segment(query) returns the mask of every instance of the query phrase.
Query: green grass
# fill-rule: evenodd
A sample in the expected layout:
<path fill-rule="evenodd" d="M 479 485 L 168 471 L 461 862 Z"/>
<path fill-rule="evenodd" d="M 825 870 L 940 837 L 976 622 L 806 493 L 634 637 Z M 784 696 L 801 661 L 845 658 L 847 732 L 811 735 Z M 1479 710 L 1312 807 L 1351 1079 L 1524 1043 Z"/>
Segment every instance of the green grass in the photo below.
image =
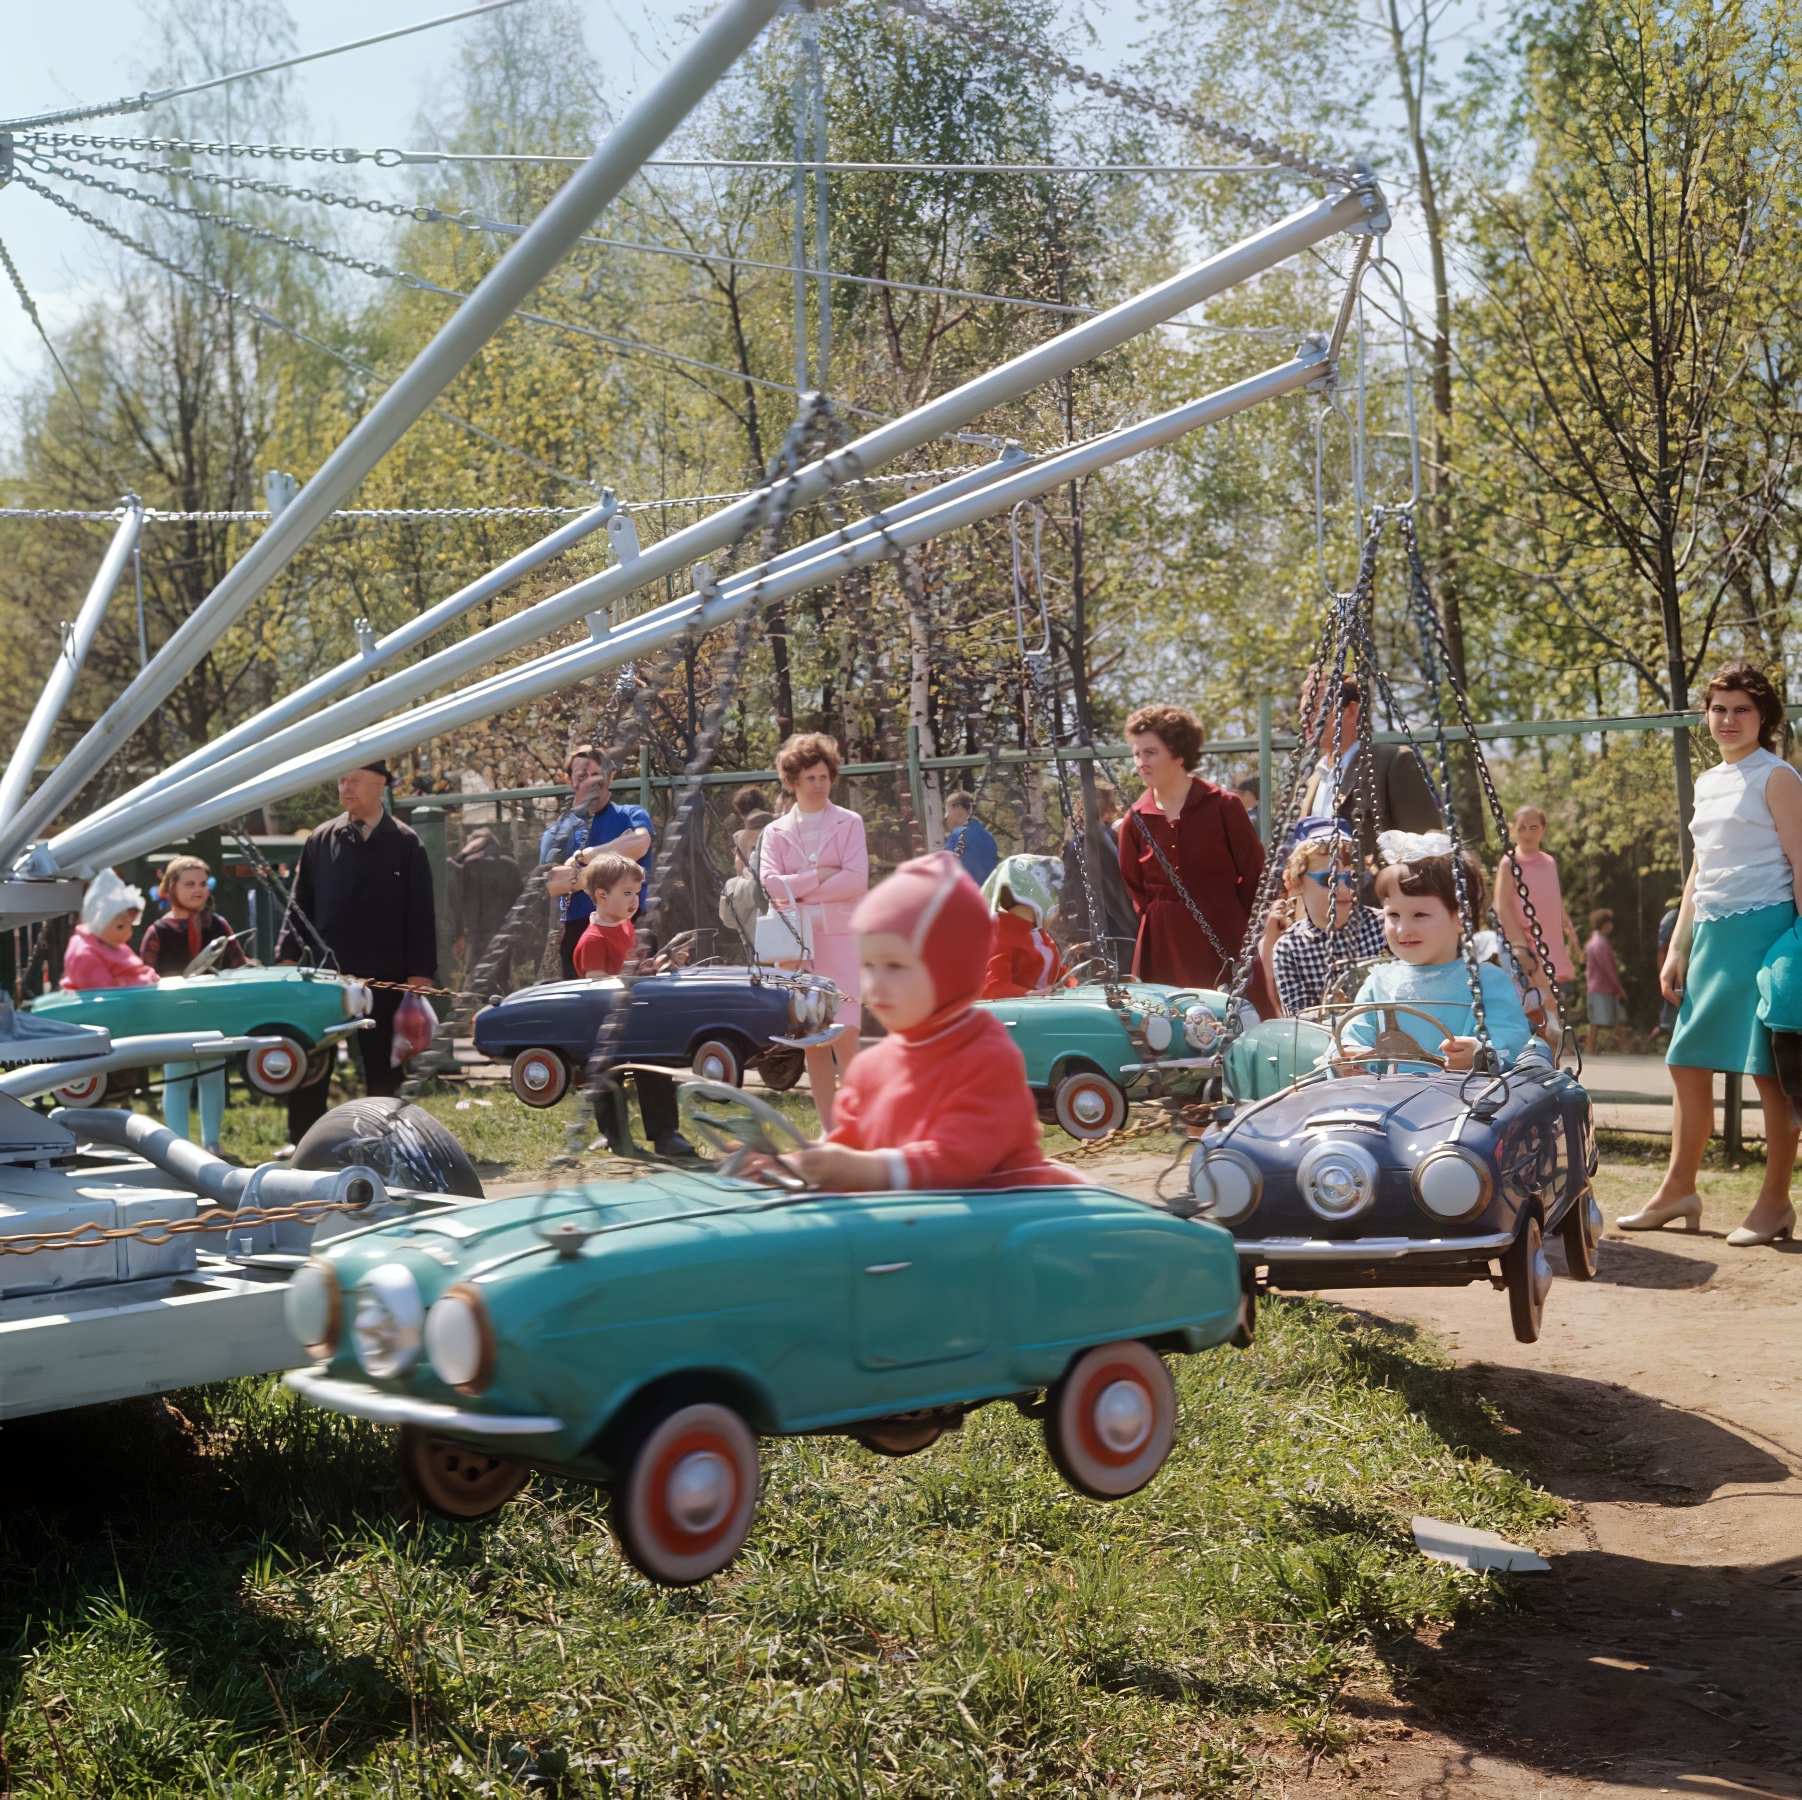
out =
<path fill-rule="evenodd" d="M 731 1572 L 698 1590 L 664 1593 L 638 1579 L 612 1548 L 601 1495 L 544 1478 L 484 1527 L 416 1521 L 401 1503 L 382 1431 L 300 1406 L 270 1382 L 246 1381 L 174 1396 L 186 1427 L 154 1434 L 141 1407 L 7 1426 L 7 1496 L 0 1510 L 0 1600 L 6 1789 L 10 1795 L 471 1795 L 525 1791 L 656 1796 L 1206 1794 L 1253 1791 L 1273 1747 L 1330 1748 L 1348 1727 L 1348 1686 L 1384 1683 L 1383 1647 L 1421 1623 L 1505 1604 L 1506 1584 L 1426 1561 L 1414 1552 L 1407 1521 L 1417 1511 L 1532 1538 L 1558 1508 L 1500 1461 L 1504 1445 L 1480 1400 L 1429 1346 L 1300 1299 L 1267 1305 L 1257 1348 L 1180 1360 L 1181 1426 L 1169 1467 L 1145 1493 L 1109 1508 L 1076 1497 L 1055 1478 L 1036 1427 L 1006 1406 L 989 1407 L 921 1456 L 888 1462 L 832 1438 L 766 1442 L 766 1494 L 747 1553 Z"/>

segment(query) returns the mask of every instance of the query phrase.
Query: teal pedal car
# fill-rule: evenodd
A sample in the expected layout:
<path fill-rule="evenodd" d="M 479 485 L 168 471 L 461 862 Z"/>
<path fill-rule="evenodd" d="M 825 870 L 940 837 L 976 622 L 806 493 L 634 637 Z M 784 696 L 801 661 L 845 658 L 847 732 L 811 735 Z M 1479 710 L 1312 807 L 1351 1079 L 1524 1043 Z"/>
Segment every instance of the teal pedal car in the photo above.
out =
<path fill-rule="evenodd" d="M 1042 1418 L 1050 1456 L 1073 1488 L 1098 1500 L 1118 1499 L 1148 1484 L 1173 1443 L 1176 1392 L 1163 1357 L 1243 1339 L 1247 1314 L 1232 1237 L 1220 1227 L 1095 1187 L 1050 1186 L 979 1192 L 837 1194 L 810 1190 L 777 1167 L 758 1180 L 733 1176 L 746 1150 L 772 1155 L 799 1134 L 766 1104 L 721 1083 L 693 1082 L 681 1090 L 685 1126 L 730 1154 L 717 1175 L 677 1172 L 464 1206 L 344 1236 L 298 1270 L 288 1292 L 289 1323 L 315 1364 L 285 1377 L 295 1391 L 326 1408 L 398 1426 L 401 1472 L 417 1499 L 436 1513 L 469 1520 L 503 1506 L 536 1467 L 610 1488 L 614 1526 L 627 1557 L 654 1582 L 686 1586 L 724 1569 L 748 1538 L 759 1489 L 758 1435 L 838 1434 L 891 1457 L 923 1450 L 975 1408 L 1002 1400 Z"/>
<path fill-rule="evenodd" d="M 268 1096 L 282 1097 L 325 1077 L 336 1040 L 359 1027 L 372 1010 L 372 991 L 363 983 L 324 969 L 248 966 L 220 971 L 202 966 L 216 945 L 210 945 L 183 976 L 162 978 L 153 986 L 45 994 L 32 1003 L 32 1014 L 72 1025 L 101 1026 L 115 1037 L 213 1031 L 229 1037 L 256 1036 L 279 1040 L 246 1054 L 242 1071 L 249 1085 Z M 104 1105 L 110 1092 L 129 1092 L 138 1077 L 130 1074 L 88 1077 L 55 1092 L 59 1104 L 78 1107 Z"/>
<path fill-rule="evenodd" d="M 1130 1101 L 1194 1095 L 1221 1072 L 1222 1025 L 1232 1004 L 1223 992 L 1136 982 L 1090 982 L 1021 997 L 982 1002 L 982 1009 L 999 1017 L 1022 1053 L 1041 1116 L 1080 1140 L 1099 1138 L 1125 1124 Z M 1240 1004 L 1247 1025 L 1256 1021 L 1255 1011 Z"/>

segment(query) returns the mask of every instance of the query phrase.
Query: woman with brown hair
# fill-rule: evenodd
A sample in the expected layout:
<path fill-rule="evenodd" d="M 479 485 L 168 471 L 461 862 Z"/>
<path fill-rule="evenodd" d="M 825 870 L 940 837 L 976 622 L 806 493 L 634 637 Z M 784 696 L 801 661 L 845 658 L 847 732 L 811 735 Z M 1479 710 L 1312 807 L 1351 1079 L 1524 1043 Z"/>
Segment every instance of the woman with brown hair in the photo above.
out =
<path fill-rule="evenodd" d="M 784 789 L 795 797 L 792 808 L 762 828 L 757 848 L 760 881 L 774 911 L 793 923 L 795 958 L 782 958 L 780 966 L 801 967 L 830 979 L 846 997 L 837 1018 L 852 1027 L 837 1043 L 808 1049 L 806 1056 L 814 1102 L 823 1126 L 830 1131 L 837 1080 L 859 1048 L 861 965 L 850 916 L 869 888 L 868 857 L 864 823 L 860 816 L 831 802 L 830 795 L 841 765 L 836 739 L 819 732 L 789 736 L 778 752 L 776 766 Z"/>
<path fill-rule="evenodd" d="M 1735 1248 L 1791 1237 L 1797 1217 L 1788 1192 L 1798 1139 L 1788 1100 L 1774 1069 L 1769 1033 L 1760 1021 L 1758 976 L 1765 954 L 1794 923 L 1802 884 L 1802 777 L 1777 754 L 1784 722 L 1784 705 L 1765 673 L 1746 662 L 1733 662 L 1720 669 L 1708 683 L 1702 700 L 1709 732 L 1721 750 L 1722 762 L 1697 778 L 1691 828 L 1695 857 L 1660 978 L 1665 998 L 1682 1006 L 1666 1053 L 1675 1095 L 1670 1166 L 1656 1193 L 1638 1213 L 1616 1220 L 1624 1230 L 1651 1230 L 1680 1219 L 1687 1231 L 1699 1230 L 1702 1207 L 1696 1189 L 1701 1159 L 1714 1122 L 1713 1072 L 1752 1075 L 1763 1107 L 1767 1149 L 1761 1190 L 1745 1222 L 1726 1239 Z"/>
<path fill-rule="evenodd" d="M 1264 849 L 1238 795 L 1193 775 L 1204 737 L 1200 723 L 1189 711 L 1175 706 L 1149 706 L 1132 713 L 1125 729 L 1145 792 L 1130 808 L 1119 841 L 1120 870 L 1139 917 L 1132 972 L 1141 979 L 1181 986 L 1226 988 L 1241 948 L 1265 861 Z M 1261 963 L 1255 960 L 1246 997 L 1263 1018 L 1277 1012 Z"/>

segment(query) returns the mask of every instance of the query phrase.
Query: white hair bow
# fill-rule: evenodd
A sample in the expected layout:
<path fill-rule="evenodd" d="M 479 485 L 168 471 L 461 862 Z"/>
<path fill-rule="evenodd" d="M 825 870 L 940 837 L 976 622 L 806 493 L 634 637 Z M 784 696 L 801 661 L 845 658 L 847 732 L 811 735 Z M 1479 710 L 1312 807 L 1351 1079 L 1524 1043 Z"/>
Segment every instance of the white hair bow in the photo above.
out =
<path fill-rule="evenodd" d="M 1409 863 L 1426 857 L 1448 855 L 1453 847 L 1450 835 L 1445 832 L 1412 833 L 1398 830 L 1381 832 L 1376 839 L 1385 864 Z"/>

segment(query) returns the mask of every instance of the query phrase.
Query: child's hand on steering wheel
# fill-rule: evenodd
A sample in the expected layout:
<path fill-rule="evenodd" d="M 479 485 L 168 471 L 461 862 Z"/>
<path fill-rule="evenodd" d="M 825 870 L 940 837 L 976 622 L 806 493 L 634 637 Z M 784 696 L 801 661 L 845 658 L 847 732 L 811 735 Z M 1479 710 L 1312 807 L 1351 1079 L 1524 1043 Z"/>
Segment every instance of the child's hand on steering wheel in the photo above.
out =
<path fill-rule="evenodd" d="M 1473 1036 L 1447 1036 L 1440 1045 L 1439 1052 L 1450 1072 L 1470 1071 L 1473 1067 L 1479 1041 Z"/>

